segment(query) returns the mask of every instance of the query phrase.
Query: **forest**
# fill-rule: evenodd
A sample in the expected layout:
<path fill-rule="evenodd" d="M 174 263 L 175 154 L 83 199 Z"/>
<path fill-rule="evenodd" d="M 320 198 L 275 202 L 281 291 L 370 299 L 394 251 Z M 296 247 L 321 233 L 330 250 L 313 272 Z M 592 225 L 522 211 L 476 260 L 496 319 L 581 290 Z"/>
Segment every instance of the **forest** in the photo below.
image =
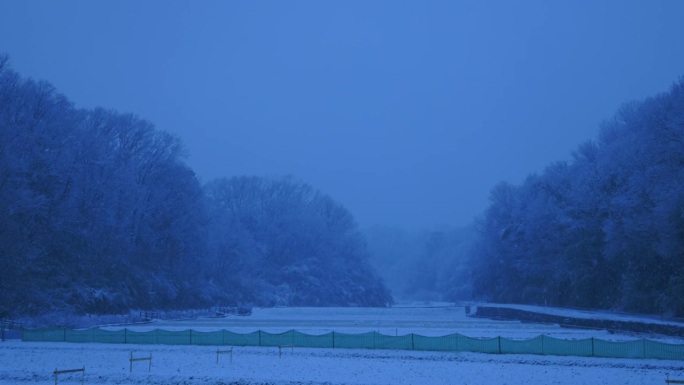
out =
<path fill-rule="evenodd" d="M 614 116 L 602 124 L 597 138 L 581 144 L 571 155 L 571 160 L 552 163 L 541 173 L 529 175 L 519 186 L 503 181 L 491 189 L 489 205 L 470 227 L 410 231 L 388 227 L 376 227 L 366 231 L 373 263 L 397 297 L 404 299 L 420 298 L 451 301 L 465 300 L 613 310 L 684 317 L 684 79 L 680 79 L 666 92 L 651 98 L 624 104 Z"/>
<path fill-rule="evenodd" d="M 554 306 L 611 309 L 643 313 L 684 316 L 684 79 L 679 79 L 669 91 L 642 101 L 625 103 L 614 116 L 602 124 L 597 138 L 578 146 L 569 161 L 550 164 L 542 173 L 530 175 L 520 186 L 502 182 L 492 189 L 489 207 L 476 224 L 478 239 L 471 255 L 472 295 L 477 299 L 492 301 L 526 303 Z"/>
<path fill-rule="evenodd" d="M 181 140 L 137 116 L 104 109 L 78 109 L 49 83 L 22 77 L 10 68 L 8 55 L 2 55 L 0 65 L 0 316 L 27 316 L 56 311 L 76 314 L 126 312 L 130 309 L 177 309 L 221 305 L 294 305 L 387 306 L 393 301 L 389 292 L 370 265 L 364 239 L 351 213 L 330 197 L 293 178 L 232 177 L 201 183 L 185 162 L 186 154 Z"/>
<path fill-rule="evenodd" d="M 614 116 L 602 124 L 598 137 L 579 146 L 569 160 L 555 162 L 517 185 L 502 181 L 491 190 L 489 207 L 469 226 L 410 230 L 381 225 L 361 230 L 350 211 L 326 194 L 293 177 L 232 176 L 201 182 L 186 162 L 187 155 L 181 139 L 136 116 L 102 108 L 79 109 L 48 82 L 25 78 L 10 68 L 8 55 L 0 57 L 0 316 L 29 316 L 52 311 L 105 314 L 140 309 L 178 309 L 222 305 L 282 306 L 391 306 L 395 300 L 483 301 L 628 311 L 684 317 L 684 78 L 675 83 L 669 91 L 644 100 L 624 104 Z"/>

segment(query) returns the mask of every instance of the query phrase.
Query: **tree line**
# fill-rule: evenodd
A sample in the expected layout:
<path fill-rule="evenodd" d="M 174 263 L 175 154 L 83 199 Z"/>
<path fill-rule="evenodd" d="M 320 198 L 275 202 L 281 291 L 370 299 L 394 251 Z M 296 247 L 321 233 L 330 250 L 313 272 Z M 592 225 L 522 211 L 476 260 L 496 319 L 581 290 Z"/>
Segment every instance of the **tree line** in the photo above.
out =
<path fill-rule="evenodd" d="M 132 308 L 154 309 L 188 308 L 216 305 L 386 306 L 394 301 L 386 285 L 401 299 L 496 301 L 684 315 L 684 79 L 674 84 L 670 91 L 642 101 L 627 103 L 601 127 L 598 137 L 577 147 L 569 161 L 555 162 L 517 186 L 503 181 L 492 189 L 488 208 L 471 227 L 411 231 L 381 226 L 360 231 L 351 213 L 327 195 L 294 178 L 232 177 L 201 183 L 186 162 L 182 141 L 139 117 L 102 108 L 78 109 L 49 83 L 25 78 L 9 68 L 9 58 L 0 54 L 0 315 L 30 315 L 56 310 L 77 313 L 103 313 L 125 311 Z"/>
<path fill-rule="evenodd" d="M 201 184 L 186 162 L 182 140 L 139 117 L 102 108 L 78 109 L 48 82 L 24 78 L 10 68 L 8 56 L 0 54 L 0 315 L 30 315 L 55 310 L 79 313 L 102 313 L 123 311 L 133 308 L 187 308 L 221 304 L 282 305 L 341 305 L 386 306 L 393 299 L 370 265 L 363 238 L 350 212 L 314 187 L 291 178 L 232 177 Z"/>
<path fill-rule="evenodd" d="M 475 298 L 493 301 L 622 310 L 658 314 L 684 315 L 684 79 L 680 79 L 668 92 L 644 100 L 623 105 L 613 118 L 603 124 L 596 139 L 580 145 L 574 152 L 570 161 L 553 163 L 540 174 L 530 175 L 520 186 L 502 182 L 491 191 L 489 207 L 477 223 L 479 239 L 472 251 L 471 274 L 472 293 Z"/>
<path fill-rule="evenodd" d="M 440 228 L 416 231 L 387 227 L 375 227 L 366 230 L 372 261 L 397 298 L 410 300 L 483 301 L 613 310 L 684 316 L 684 78 L 674 84 L 668 92 L 640 101 L 627 103 L 620 108 L 613 118 L 603 123 L 596 139 L 582 144 L 573 152 L 570 160 L 552 163 L 542 173 L 529 175 L 519 186 L 503 181 L 491 189 L 489 206 L 470 226 L 463 228 Z"/>

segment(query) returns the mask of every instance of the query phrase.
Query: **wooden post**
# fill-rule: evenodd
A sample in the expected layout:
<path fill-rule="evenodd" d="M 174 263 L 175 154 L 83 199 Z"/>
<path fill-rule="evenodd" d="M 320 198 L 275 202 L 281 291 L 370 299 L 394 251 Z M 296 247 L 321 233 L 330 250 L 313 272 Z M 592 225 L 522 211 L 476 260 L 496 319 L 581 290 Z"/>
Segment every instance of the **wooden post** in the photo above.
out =
<path fill-rule="evenodd" d="M 129 362 L 130 361 L 129 373 L 130 372 L 132 372 L 133 364 L 133 362 L 146 360 L 149 361 L 148 372 L 152 371 L 151 370 L 152 357 L 152 353 L 150 353 L 149 357 L 143 357 L 135 358 L 133 357 L 133 353 L 131 350 Z"/>
<path fill-rule="evenodd" d="M 82 372 L 82 382 L 81 380 L 82 385 L 84 384 L 85 369 L 84 365 L 83 368 L 77 369 L 59 370 L 57 369 L 53 372 L 55 380 L 55 385 L 57 385 L 58 381 L 58 375 L 60 374 L 73 373 L 78 372 Z"/>
<path fill-rule="evenodd" d="M 229 348 L 231 349 L 220 351 L 222 350 L 217 349 L 216 355 L 217 354 L 216 361 L 217 365 L 219 362 L 219 356 L 220 354 L 229 353 L 230 355 L 230 363 L 232 363 L 233 359 L 233 348 Z"/>

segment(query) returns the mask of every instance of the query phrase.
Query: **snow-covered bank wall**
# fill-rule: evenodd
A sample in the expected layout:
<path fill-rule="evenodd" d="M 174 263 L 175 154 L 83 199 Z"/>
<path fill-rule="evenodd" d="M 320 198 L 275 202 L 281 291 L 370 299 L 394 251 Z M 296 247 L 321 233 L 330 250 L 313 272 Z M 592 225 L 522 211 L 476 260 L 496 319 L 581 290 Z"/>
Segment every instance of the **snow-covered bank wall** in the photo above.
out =
<path fill-rule="evenodd" d="M 684 325 L 680 323 L 651 320 L 644 318 L 634 318 L 608 319 L 604 313 L 598 318 L 587 316 L 582 317 L 579 313 L 572 313 L 567 311 L 563 314 L 553 314 L 542 308 L 534 307 L 535 311 L 515 308 L 507 306 L 476 306 L 467 310 L 468 316 L 504 320 L 512 320 L 537 323 L 557 324 L 566 327 L 601 329 L 615 331 L 656 334 L 679 337 L 684 337 Z"/>
<path fill-rule="evenodd" d="M 499 337 L 482 339 L 455 334 L 433 337 L 429 337 L 411 333 L 400 336 L 390 336 L 375 332 L 356 334 L 333 332 L 318 335 L 306 334 L 293 330 L 277 334 L 260 331 L 243 334 L 231 332 L 227 330 L 204 332 L 190 330 L 180 331 L 154 330 L 143 332 L 133 331 L 126 329 L 114 331 L 95 328 L 82 330 L 60 329 L 26 329 L 23 334 L 23 341 L 46 342 L 89 342 L 131 344 L 198 345 L 217 346 L 272 346 L 293 345 L 299 347 L 328 348 L 377 349 L 468 352 L 476 352 L 498 354 L 528 354 L 617 358 L 649 358 L 675 360 L 684 360 L 684 344 L 670 344 L 644 339 L 617 342 L 591 338 L 576 340 L 565 340 L 542 335 L 531 339 L 517 340 Z"/>

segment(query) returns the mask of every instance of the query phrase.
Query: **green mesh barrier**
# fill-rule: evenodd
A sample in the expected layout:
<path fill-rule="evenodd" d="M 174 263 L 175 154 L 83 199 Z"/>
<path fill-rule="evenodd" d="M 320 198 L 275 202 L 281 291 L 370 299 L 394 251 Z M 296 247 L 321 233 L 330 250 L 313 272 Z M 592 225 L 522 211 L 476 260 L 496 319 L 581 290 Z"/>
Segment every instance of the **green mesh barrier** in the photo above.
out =
<path fill-rule="evenodd" d="M 94 329 L 70 330 L 68 329 L 64 331 L 64 342 L 94 342 Z"/>
<path fill-rule="evenodd" d="M 294 345 L 298 347 L 323 348 L 333 348 L 333 332 L 321 335 L 311 335 L 305 334 L 294 330 L 293 341 L 294 339 Z"/>
<path fill-rule="evenodd" d="M 261 332 L 260 346 L 270 346 L 275 347 L 285 345 L 294 345 L 294 336 L 293 331 L 289 331 L 283 333 L 273 334 L 265 332 Z"/>
<path fill-rule="evenodd" d="M 412 350 L 412 342 L 413 340 L 411 335 L 397 336 L 390 336 L 379 334 L 377 334 L 375 348 L 378 349 L 403 350 Z"/>
<path fill-rule="evenodd" d="M 157 336 L 158 340 L 157 341 L 158 344 L 173 345 L 192 345 L 192 330 L 180 331 L 168 331 L 156 329 Z"/>
<path fill-rule="evenodd" d="M 564 340 L 542 335 L 528 340 L 514 340 L 500 337 L 485 339 L 474 338 L 456 334 L 437 337 L 429 337 L 413 334 L 401 336 L 389 336 L 374 332 L 355 334 L 332 332 L 320 335 L 311 335 L 292 330 L 284 333 L 269 333 L 261 331 L 245 334 L 240 334 L 224 330 L 212 332 L 154 330 L 145 332 L 139 332 L 127 330 L 111 331 L 99 329 L 82 329 L 76 330 L 48 328 L 23 330 L 22 340 L 28 342 L 83 342 L 145 344 L 235 346 L 272 346 L 293 345 L 297 347 L 327 348 L 376 349 L 441 351 L 460 351 L 502 354 L 540 354 L 549 355 L 624 358 L 649 358 L 675 360 L 684 360 L 684 344 L 670 344 L 647 340 L 622 341 L 618 342 L 606 341 L 593 338 L 578 340 Z"/>
<path fill-rule="evenodd" d="M 65 329 L 43 328 L 39 329 L 26 329 L 23 331 L 22 338 L 23 341 L 44 342 L 64 342 Z"/>
<path fill-rule="evenodd" d="M 486 339 L 481 339 L 464 336 L 460 336 L 458 340 L 458 346 L 460 351 L 464 351 L 486 353 L 499 353 L 499 342 L 500 342 L 498 337 Z"/>
<path fill-rule="evenodd" d="M 540 336 L 526 340 L 513 340 L 504 338 L 500 338 L 500 348 L 499 352 L 505 354 L 544 354 L 544 336 Z"/>
<path fill-rule="evenodd" d="M 22 334 L 22 341 L 29 342 L 37 342 L 44 341 L 42 337 L 41 329 L 25 329 Z"/>
<path fill-rule="evenodd" d="M 645 348 L 646 357 L 651 358 L 673 360 L 680 360 L 684 359 L 684 345 L 678 344 L 677 345 L 673 344 L 664 343 L 655 341 L 645 340 L 644 348 Z"/>
<path fill-rule="evenodd" d="M 194 345 L 217 346 L 224 345 L 223 340 L 223 331 L 209 332 L 200 332 L 192 331 L 192 344 Z"/>
<path fill-rule="evenodd" d="M 459 341 L 462 336 L 458 334 L 454 334 L 438 337 L 428 337 L 415 334 L 412 335 L 413 343 L 413 350 L 440 351 L 459 351 Z"/>
<path fill-rule="evenodd" d="M 644 340 L 609 342 L 597 339 L 594 339 L 594 355 L 598 357 L 627 358 L 645 358 L 644 349 L 645 345 Z"/>
<path fill-rule="evenodd" d="M 117 331 L 113 331 L 98 329 L 93 329 L 93 342 L 104 343 L 126 343 L 126 332 L 123 330 Z"/>
<path fill-rule="evenodd" d="M 593 356 L 593 338 L 578 340 L 569 340 L 559 339 L 547 336 L 543 336 L 543 354 L 549 355 L 570 356 Z"/>
<path fill-rule="evenodd" d="M 126 343 L 135 344 L 157 344 L 158 342 L 156 330 L 144 332 L 140 332 L 125 330 Z"/>
<path fill-rule="evenodd" d="M 359 334 L 355 334 L 337 333 L 337 331 L 334 335 L 334 347 L 337 348 L 365 349 L 375 349 L 376 338 L 377 332 L 372 332 Z"/>
<path fill-rule="evenodd" d="M 245 334 L 240 334 L 227 331 L 223 330 L 223 339 L 224 345 L 237 346 L 260 346 L 260 332 L 256 332 Z"/>

